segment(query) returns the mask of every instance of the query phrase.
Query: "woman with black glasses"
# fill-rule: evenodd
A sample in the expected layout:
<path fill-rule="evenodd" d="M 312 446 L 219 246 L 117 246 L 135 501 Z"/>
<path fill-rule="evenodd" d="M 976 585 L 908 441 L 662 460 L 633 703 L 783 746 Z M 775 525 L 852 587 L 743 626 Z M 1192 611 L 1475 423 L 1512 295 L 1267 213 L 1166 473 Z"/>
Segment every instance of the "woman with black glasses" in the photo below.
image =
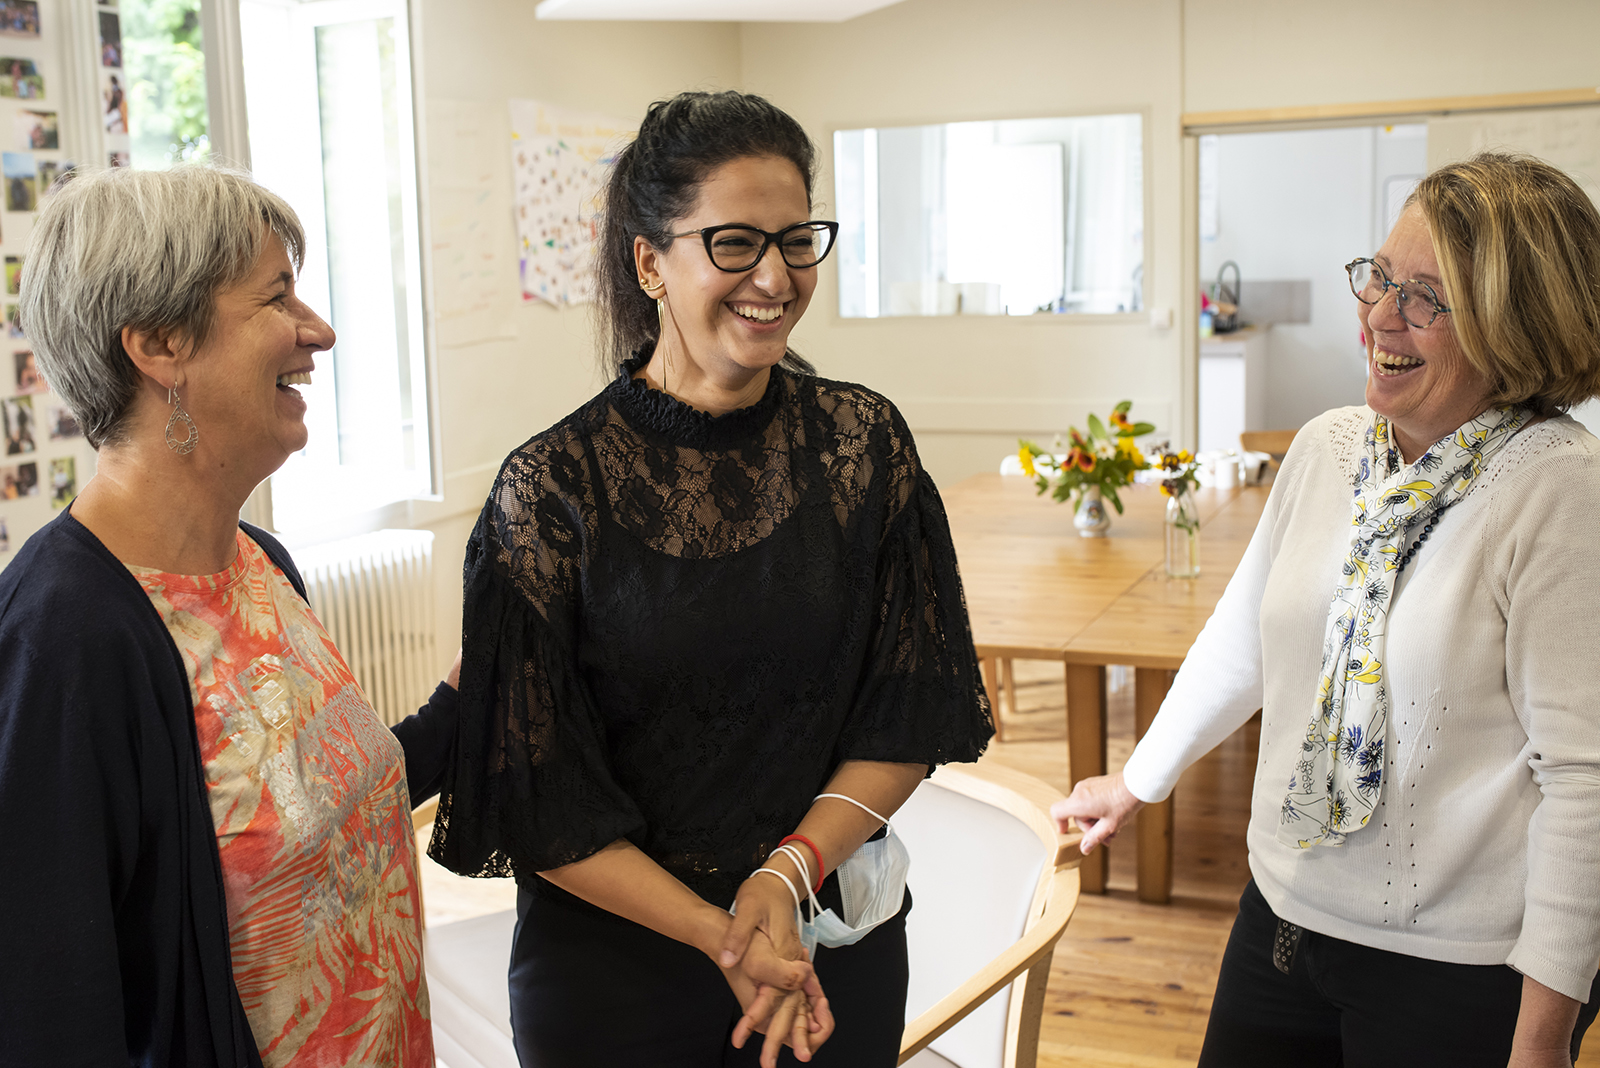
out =
<path fill-rule="evenodd" d="M 598 275 L 612 383 L 584 407 L 515 450 L 505 463 L 467 549 L 462 723 L 430 854 L 459 873 L 516 875 L 520 911 L 510 973 L 515 1039 L 523 1064 L 564 1066 L 774 1064 L 782 1043 L 819 1064 L 893 1066 L 897 1057 L 907 986 L 903 876 L 882 826 L 935 764 L 976 759 L 992 733 L 946 519 L 903 420 L 887 399 L 859 386 L 821 379 L 787 346 L 838 228 L 810 217 L 815 149 L 796 121 L 755 95 L 690 93 L 653 106 L 608 181 Z M 813 956 L 804 951 L 797 907 L 812 896 L 835 915 Z M 855 854 L 844 874 L 873 874 L 891 890 L 846 908 L 835 869 Z"/>
<path fill-rule="evenodd" d="M 1248 834 L 1251 874 L 1223 960 L 1202 1054 L 1201 1066 L 1570 1066 L 1597 1007 L 1600 942 L 1600 708 L 1595 685 L 1600 656 L 1600 567 L 1594 520 L 1600 513 L 1600 443 L 1564 412 L 1600 393 L 1600 213 L 1571 178 L 1537 159 L 1488 154 L 1437 169 L 1420 183 L 1380 251 L 1346 265 L 1368 353 L 1366 405 L 1329 411 L 1298 432 L 1251 545 L 1151 727 L 1120 774 L 1081 782 L 1054 814 L 1086 826 L 1085 851 L 1115 832 L 1142 804 L 1166 798 L 1184 769 L 1262 708 L 1259 763 Z"/>

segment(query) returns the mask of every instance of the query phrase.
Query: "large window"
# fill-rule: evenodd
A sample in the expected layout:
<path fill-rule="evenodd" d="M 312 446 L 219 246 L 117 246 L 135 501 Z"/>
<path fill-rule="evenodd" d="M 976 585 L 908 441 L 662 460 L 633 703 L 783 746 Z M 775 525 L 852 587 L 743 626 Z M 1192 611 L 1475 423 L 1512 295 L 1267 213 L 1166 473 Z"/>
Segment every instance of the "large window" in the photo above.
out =
<path fill-rule="evenodd" d="M 848 317 L 965 314 L 1109 313 L 1138 311 L 1142 305 L 1144 230 L 1141 115 L 1124 115 L 952 123 L 932 126 L 842 130 L 834 138 L 836 193 L 841 230 L 838 257 L 841 315 Z"/>
<path fill-rule="evenodd" d="M 270 481 L 271 522 L 281 530 L 309 530 L 434 490 L 408 10 L 404 0 L 121 0 L 120 48 L 125 71 L 115 84 L 102 75 L 107 150 L 113 163 L 157 168 L 196 158 L 238 163 L 247 155 L 254 178 L 286 199 L 296 209 L 307 235 L 306 261 L 298 285 L 302 297 L 333 326 L 339 338 L 333 351 L 319 355 L 312 385 L 304 388 L 311 442 Z M 210 93 L 242 93 L 249 129 L 222 132 L 228 109 L 207 105 Z M 207 45 L 202 30 L 236 27 L 238 40 Z M 102 15 L 102 51 L 113 27 Z M 208 51 L 218 69 L 206 70 Z"/>
<path fill-rule="evenodd" d="M 274 520 L 281 529 L 318 525 L 330 508 L 359 512 L 432 491 L 432 482 L 408 21 L 404 0 L 243 0 L 239 9 L 254 176 L 294 204 L 308 232 L 308 250 L 300 287 L 339 333 L 334 351 L 321 357 L 308 397 L 311 444 L 273 479 Z"/>

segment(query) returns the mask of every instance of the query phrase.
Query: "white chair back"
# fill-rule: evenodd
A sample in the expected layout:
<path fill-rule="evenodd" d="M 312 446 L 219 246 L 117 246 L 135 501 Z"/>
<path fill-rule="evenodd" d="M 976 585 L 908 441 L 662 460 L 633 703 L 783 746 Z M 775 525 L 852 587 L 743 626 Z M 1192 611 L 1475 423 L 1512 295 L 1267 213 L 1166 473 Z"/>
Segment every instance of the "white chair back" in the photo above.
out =
<path fill-rule="evenodd" d="M 437 1060 L 449 1068 L 520 1068 L 512 1040 L 507 976 L 516 917 L 515 910 L 510 910 L 428 928 L 425 933 L 425 957 Z"/>
<path fill-rule="evenodd" d="M 908 1023 L 957 988 L 1023 935 L 1048 860 L 1037 833 L 1009 812 L 925 780 L 892 821 L 912 856 L 908 881 L 915 901 L 907 921 L 910 967 L 907 1015 Z M 934 1041 L 929 1048 L 958 1068 L 1002 1068 L 1006 1024 L 1013 988 L 1006 988 Z"/>

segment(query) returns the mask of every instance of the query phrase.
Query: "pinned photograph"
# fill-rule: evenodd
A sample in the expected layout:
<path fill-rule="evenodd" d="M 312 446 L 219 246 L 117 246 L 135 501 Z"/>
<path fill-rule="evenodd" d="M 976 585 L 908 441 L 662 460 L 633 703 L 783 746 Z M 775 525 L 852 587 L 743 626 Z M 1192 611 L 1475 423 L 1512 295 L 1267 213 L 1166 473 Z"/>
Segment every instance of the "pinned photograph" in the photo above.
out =
<path fill-rule="evenodd" d="M 4 517 L 0 517 L 0 553 L 9 552 L 10 548 L 9 533 L 6 521 Z"/>
<path fill-rule="evenodd" d="M 64 457 L 51 460 L 49 469 L 50 477 L 50 501 L 52 508 L 59 509 L 71 503 L 77 492 L 75 469 L 75 457 Z"/>
<path fill-rule="evenodd" d="M 40 34 L 39 4 L 35 0 L 5 0 L 0 5 L 0 35 L 38 38 Z"/>
<path fill-rule="evenodd" d="M 106 132 L 116 134 L 125 134 L 129 132 L 128 123 L 128 106 L 121 80 L 117 74 L 109 73 L 102 85 L 103 113 L 103 122 Z"/>
<path fill-rule="evenodd" d="M 71 174 L 72 166 L 69 162 L 63 171 L 63 164 L 56 161 L 41 160 L 38 164 L 38 186 L 41 197 L 47 196 L 56 189 L 65 176 Z"/>
<path fill-rule="evenodd" d="M 18 138 L 17 147 L 26 150 L 55 150 L 59 148 L 58 113 L 53 111 L 21 110 L 16 115 Z"/>
<path fill-rule="evenodd" d="M 31 462 L 14 466 L 0 467 L 0 499 L 13 500 L 38 495 L 39 491 L 38 465 Z"/>
<path fill-rule="evenodd" d="M 15 296 L 20 294 L 20 278 L 23 262 L 23 258 L 19 256 L 5 256 L 5 278 L 6 294 Z"/>
<path fill-rule="evenodd" d="M 0 425 L 3 429 L 3 451 L 6 456 L 24 455 L 36 451 L 35 420 L 32 397 L 16 397 L 0 400 Z"/>
<path fill-rule="evenodd" d="M 0 96 L 24 99 L 35 99 L 42 98 L 44 94 L 44 83 L 34 62 L 30 59 L 11 57 L 0 57 Z"/>
<path fill-rule="evenodd" d="M 7 332 L 11 338 L 25 338 L 20 322 L 20 305 L 16 303 L 6 303 L 5 308 L 5 315 Z"/>
<path fill-rule="evenodd" d="M 122 68 L 122 45 L 119 18 L 117 14 L 103 11 L 98 14 L 102 67 Z"/>
<path fill-rule="evenodd" d="M 31 351 L 21 351 L 13 354 L 16 376 L 16 391 L 20 394 L 41 394 L 49 392 L 48 384 L 38 369 L 35 354 Z"/>
<path fill-rule="evenodd" d="M 0 156 L 0 174 L 4 177 L 6 209 L 10 211 L 32 211 L 36 209 L 38 196 L 37 183 L 37 171 L 34 154 L 28 153 L 3 152 Z M 8 292 L 15 294 L 16 290 L 12 288 L 9 267 L 12 258 L 8 257 Z"/>
<path fill-rule="evenodd" d="M 131 157 L 129 153 L 125 151 L 114 151 L 109 153 L 108 162 L 110 167 L 115 168 L 131 166 Z"/>
<path fill-rule="evenodd" d="M 64 406 L 59 406 L 52 409 L 48 418 L 49 436 L 51 440 L 64 440 L 82 437 L 82 430 L 71 409 Z"/>

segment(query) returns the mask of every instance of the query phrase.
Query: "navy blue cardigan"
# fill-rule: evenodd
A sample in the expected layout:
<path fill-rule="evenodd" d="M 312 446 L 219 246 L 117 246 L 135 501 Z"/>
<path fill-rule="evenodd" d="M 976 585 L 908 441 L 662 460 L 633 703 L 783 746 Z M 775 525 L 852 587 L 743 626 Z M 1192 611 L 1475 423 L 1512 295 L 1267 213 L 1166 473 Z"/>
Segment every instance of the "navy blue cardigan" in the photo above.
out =
<path fill-rule="evenodd" d="M 0 577 L 0 1065 L 259 1066 L 261 1062 L 232 976 L 224 890 L 185 666 L 156 610 L 136 579 L 87 529 L 65 512 L 27 541 Z M 413 805 L 437 790 L 454 732 L 456 692 L 441 684 L 427 707 L 394 729 L 404 746 Z M 304 583 L 284 548 L 264 531 L 242 525 L 304 597 Z"/>

